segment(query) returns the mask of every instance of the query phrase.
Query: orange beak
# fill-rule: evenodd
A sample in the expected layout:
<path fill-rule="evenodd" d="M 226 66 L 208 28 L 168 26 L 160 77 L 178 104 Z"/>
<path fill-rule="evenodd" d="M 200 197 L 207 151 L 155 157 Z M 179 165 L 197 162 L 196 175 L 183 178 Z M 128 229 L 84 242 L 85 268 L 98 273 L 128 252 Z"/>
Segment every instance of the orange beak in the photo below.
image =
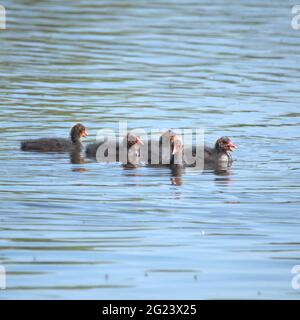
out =
<path fill-rule="evenodd" d="M 88 136 L 88 134 L 87 130 L 84 130 L 82 133 L 82 137 L 84 137 Z"/>
<path fill-rule="evenodd" d="M 234 151 L 232 150 L 236 148 L 236 147 L 231 141 L 225 146 L 227 147 L 229 151 Z"/>
<path fill-rule="evenodd" d="M 181 147 L 180 143 L 176 142 L 178 143 L 175 142 L 173 146 L 172 156 L 173 155 L 174 155 L 181 152 Z"/>
<path fill-rule="evenodd" d="M 137 137 L 136 139 L 136 143 L 143 145 L 144 145 L 144 144 L 140 137 Z"/>

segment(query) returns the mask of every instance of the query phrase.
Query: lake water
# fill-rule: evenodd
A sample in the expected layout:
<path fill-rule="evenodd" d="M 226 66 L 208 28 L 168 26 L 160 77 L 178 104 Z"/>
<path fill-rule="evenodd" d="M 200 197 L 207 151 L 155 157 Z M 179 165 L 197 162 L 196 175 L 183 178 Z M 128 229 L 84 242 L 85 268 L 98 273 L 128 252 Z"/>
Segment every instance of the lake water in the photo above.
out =
<path fill-rule="evenodd" d="M 0 299 L 71 299 L 75 298 L 90 299 L 203 298 L 300 299 L 300 291 L 292 288 L 292 267 L 300 263 L 300 186 L 300 89 L 300 32 L 291 28 L 293 1 L 193 1 L 167 0 L 71 1 L 1 1 L 6 8 L 7 30 L 0 30 L 0 117 L 1 125 L 0 162 L 0 264 L 6 268 L 7 290 L 0 290 Z M 128 121 L 129 128 L 201 128 L 205 130 L 205 140 L 209 145 L 222 135 L 230 136 L 238 148 L 233 154 L 235 162 L 225 175 L 189 168 L 183 172 L 179 183 L 172 184 L 173 178 L 170 169 L 143 167 L 127 171 L 119 164 L 106 164 L 93 161 L 73 165 L 66 154 L 25 153 L 18 150 L 21 139 L 54 136 L 66 136 L 73 123 L 80 122 L 86 125 L 90 134 L 84 143 L 93 142 L 98 129 L 118 127 L 118 121 Z"/>

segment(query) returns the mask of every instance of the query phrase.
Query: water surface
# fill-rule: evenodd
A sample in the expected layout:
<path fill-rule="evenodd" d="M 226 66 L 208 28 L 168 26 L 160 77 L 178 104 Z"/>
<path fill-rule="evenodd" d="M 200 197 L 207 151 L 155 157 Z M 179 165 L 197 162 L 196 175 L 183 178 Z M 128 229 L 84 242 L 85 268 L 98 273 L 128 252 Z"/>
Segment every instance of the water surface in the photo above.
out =
<path fill-rule="evenodd" d="M 299 299 L 300 291 L 292 288 L 292 266 L 300 264 L 299 207 L 300 157 L 299 140 L 300 136 L 299 85 L 300 63 L 299 31 L 291 29 L 291 1 L 219 1 L 142 0 L 96 1 L 4 1 L 7 12 L 7 30 L 0 30 L 0 117 L 1 125 L 0 162 L 0 263 L 7 269 L 7 289 L 0 291 L 1 299 L 17 298 L 62 299 L 81 298 L 85 299 L 206 298 Z M 201 128 L 205 130 L 205 140 L 210 145 L 221 135 L 229 135 L 239 148 L 234 154 L 235 161 L 229 172 L 223 175 L 209 170 L 204 172 L 191 168 L 186 169 L 176 184 L 169 168 L 142 167 L 127 171 L 119 164 L 102 164 L 92 161 L 80 164 L 72 164 L 67 154 L 24 153 L 19 150 L 19 142 L 25 138 L 67 135 L 72 124 L 80 121 L 86 125 L 90 133 L 89 142 L 94 141 L 98 128 L 117 128 L 119 120 L 128 121 L 129 128 Z"/>

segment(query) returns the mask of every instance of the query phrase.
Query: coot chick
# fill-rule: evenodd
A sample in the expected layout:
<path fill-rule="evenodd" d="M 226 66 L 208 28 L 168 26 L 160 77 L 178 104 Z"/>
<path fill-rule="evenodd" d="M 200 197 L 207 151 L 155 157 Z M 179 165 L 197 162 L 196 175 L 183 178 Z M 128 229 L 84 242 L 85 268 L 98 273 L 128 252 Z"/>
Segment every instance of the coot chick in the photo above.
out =
<path fill-rule="evenodd" d="M 163 133 L 158 141 L 148 140 L 148 153 L 144 148 L 142 151 L 143 159 L 147 164 L 152 165 L 172 165 L 181 163 L 178 160 L 181 155 L 182 148 L 182 144 L 180 140 L 175 133 L 171 130 L 167 130 L 167 131 Z"/>
<path fill-rule="evenodd" d="M 121 143 L 113 141 L 109 141 L 108 139 L 88 145 L 86 148 L 86 155 L 89 157 L 96 157 L 99 162 L 116 162 L 131 163 L 135 163 L 139 162 L 140 152 L 140 147 L 143 143 L 140 137 L 131 132 L 128 132 Z M 98 150 L 100 146 L 104 149 Z M 103 152 L 101 155 L 101 151 Z"/>
<path fill-rule="evenodd" d="M 70 139 L 58 138 L 43 138 L 31 140 L 28 140 L 21 142 L 21 150 L 26 151 L 51 152 L 62 152 L 71 151 L 75 149 L 81 150 L 82 146 L 82 137 L 86 137 L 88 134 L 86 128 L 82 124 L 78 123 L 71 128 L 70 135 Z"/>
<path fill-rule="evenodd" d="M 117 156 L 117 161 L 122 162 L 125 167 L 128 168 L 133 168 L 137 166 L 140 162 L 140 147 L 144 144 L 140 137 L 140 136 L 137 135 L 130 132 L 128 132 L 126 136 L 124 138 L 122 143 L 123 144 L 118 146 L 117 151 L 116 158 Z"/>
<path fill-rule="evenodd" d="M 192 146 L 192 156 L 200 161 L 200 163 L 204 163 L 204 169 L 208 169 L 218 167 L 222 167 L 222 168 L 230 166 L 232 162 L 232 158 L 230 152 L 232 152 L 236 147 L 232 142 L 230 138 L 226 137 L 220 137 L 216 142 L 213 148 L 212 147 L 204 146 L 204 155 L 202 150 L 197 150 L 195 145 Z M 185 166 L 196 166 L 196 159 L 194 164 L 187 164 L 185 160 Z M 184 151 L 190 154 L 190 150 L 188 146 Z M 197 152 L 198 151 L 198 155 Z"/>
<path fill-rule="evenodd" d="M 220 137 L 216 142 L 214 148 L 212 148 L 205 146 L 204 153 L 204 163 L 213 163 L 217 164 L 224 163 L 228 163 L 228 164 L 232 162 L 232 157 L 230 153 L 231 152 L 237 147 L 233 144 L 233 143 L 230 138 L 226 137 Z"/>

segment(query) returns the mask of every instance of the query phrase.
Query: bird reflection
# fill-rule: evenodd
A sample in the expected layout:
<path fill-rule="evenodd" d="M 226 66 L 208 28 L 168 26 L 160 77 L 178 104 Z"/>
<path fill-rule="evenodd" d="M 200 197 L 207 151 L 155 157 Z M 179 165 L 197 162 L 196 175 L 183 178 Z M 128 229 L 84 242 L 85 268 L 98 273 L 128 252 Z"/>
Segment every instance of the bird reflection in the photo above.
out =
<path fill-rule="evenodd" d="M 75 150 L 70 151 L 69 156 L 71 165 L 72 164 L 83 164 L 87 163 L 87 162 L 82 153 L 81 150 L 79 150 L 75 149 Z M 73 170 L 71 171 L 76 172 L 83 172 L 87 171 L 87 169 L 83 167 L 76 167 L 71 169 Z"/>
<path fill-rule="evenodd" d="M 231 171 L 230 166 L 220 165 L 221 164 L 214 166 L 213 171 L 213 172 L 217 177 L 216 176 L 215 181 L 217 184 L 221 184 L 224 185 L 224 183 L 226 184 L 230 184 L 232 180 L 231 177 Z"/>
<path fill-rule="evenodd" d="M 171 168 L 170 169 L 171 175 L 172 176 L 170 180 L 172 185 L 181 186 L 182 184 L 182 177 L 181 179 L 182 173 L 182 167 L 178 165 L 173 165 L 169 167 Z"/>
<path fill-rule="evenodd" d="M 138 165 L 130 163 L 122 163 L 122 166 L 124 170 L 130 170 L 138 168 Z"/>

